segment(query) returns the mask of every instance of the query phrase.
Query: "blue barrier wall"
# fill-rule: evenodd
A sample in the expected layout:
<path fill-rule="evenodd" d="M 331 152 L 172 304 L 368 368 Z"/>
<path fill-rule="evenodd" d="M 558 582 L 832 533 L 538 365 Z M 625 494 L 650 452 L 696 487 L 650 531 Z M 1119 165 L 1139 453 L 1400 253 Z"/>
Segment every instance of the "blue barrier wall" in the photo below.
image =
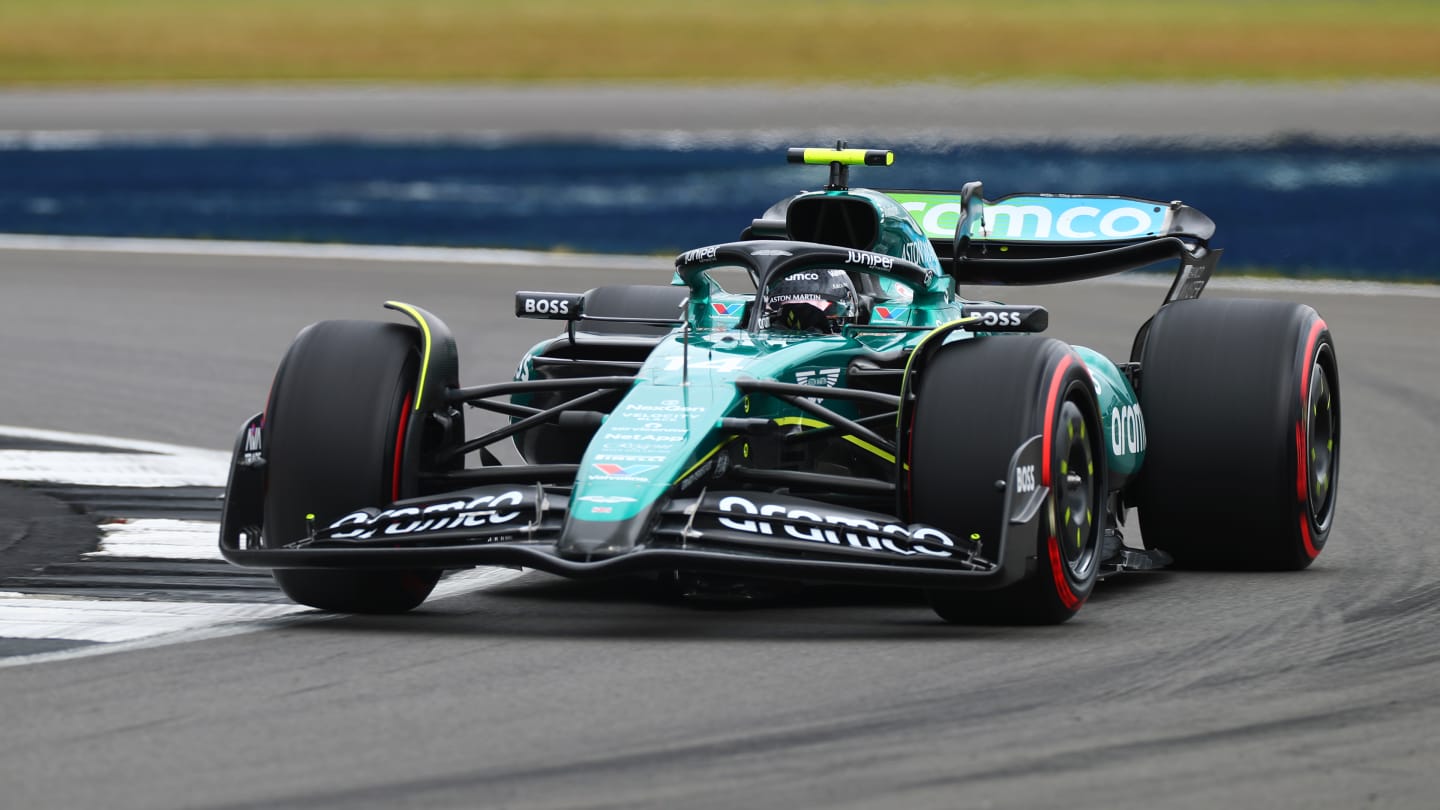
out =
<path fill-rule="evenodd" d="M 313 141 L 47 142 L 0 143 L 0 231 L 14 233 L 112 235 L 509 247 L 611 252 L 669 252 L 733 238 L 770 204 L 796 190 L 823 184 L 823 168 L 786 166 L 779 147 L 673 149 L 615 144 Z M 988 198 L 1023 191 L 1118 194 L 1184 201 L 1210 214 L 1219 225 L 1215 244 L 1228 250 L 1225 265 L 1307 273 L 1440 279 L 1440 260 L 1430 245 L 1440 203 L 1440 144 L 1377 147 L 1296 142 L 1262 147 L 1179 148 L 1162 145 L 1008 147 L 996 145 L 899 150 L 894 167 L 853 170 L 853 184 L 898 188 L 958 189 L 967 180 L 983 179 Z"/>

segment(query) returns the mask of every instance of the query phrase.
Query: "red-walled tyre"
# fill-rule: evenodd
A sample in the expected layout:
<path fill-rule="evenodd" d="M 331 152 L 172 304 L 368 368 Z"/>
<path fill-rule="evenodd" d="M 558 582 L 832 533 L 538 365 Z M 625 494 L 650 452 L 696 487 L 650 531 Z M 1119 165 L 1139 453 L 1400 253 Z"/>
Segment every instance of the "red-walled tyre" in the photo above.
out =
<path fill-rule="evenodd" d="M 1148 442 L 1134 496 L 1146 545 L 1168 551 L 1180 567 L 1294 571 L 1309 566 L 1324 547 L 1334 522 L 1340 445 L 1340 405 L 1336 351 L 1327 325 L 1311 307 L 1290 303 L 1240 298 L 1181 301 L 1164 307 L 1152 321 L 1142 350 L 1140 397 Z"/>
<path fill-rule="evenodd" d="M 1032 574 L 1011 586 L 989 591 L 934 590 L 927 593 L 931 606 L 945 621 L 963 624 L 1057 624 L 1072 618 L 1089 596 L 1097 579 L 1105 520 L 1105 463 L 1095 395 L 1086 366 L 1064 342 L 1026 335 L 963 340 L 943 347 L 924 368 L 918 387 L 910 446 L 911 519 L 966 536 L 998 537 L 1004 524 L 1003 493 L 994 482 L 1011 479 L 1010 461 L 1018 446 L 1035 435 L 1043 435 L 1045 459 L 1038 484 L 1052 488 L 1034 536 L 1011 536 L 1008 542 L 1030 544 L 1034 551 Z"/>
<path fill-rule="evenodd" d="M 276 373 L 266 411 L 264 444 L 268 453 L 262 546 L 279 547 L 307 536 L 307 522 L 321 528 L 354 509 L 382 506 L 397 498 L 400 452 L 418 377 L 420 336 L 414 327 L 367 321 L 324 321 L 306 328 L 294 341 Z M 272 573 L 285 594 L 296 602 L 321 609 L 352 613 L 396 613 L 410 610 L 425 600 L 438 580 L 440 570 L 380 570 L 278 569 Z"/>

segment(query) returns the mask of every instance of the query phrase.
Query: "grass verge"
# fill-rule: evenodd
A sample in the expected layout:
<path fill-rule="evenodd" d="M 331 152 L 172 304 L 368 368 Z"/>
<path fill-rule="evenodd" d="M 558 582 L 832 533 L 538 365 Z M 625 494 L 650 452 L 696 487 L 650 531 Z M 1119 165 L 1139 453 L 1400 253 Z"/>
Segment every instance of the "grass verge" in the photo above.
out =
<path fill-rule="evenodd" d="M 351 0 L 7 0 L 0 4 L 0 84 L 329 81 L 769 81 L 788 82 L 1001 81 L 1436 79 L 1440 77 L 1440 6 L 1431 0 L 1270 0 L 1211 0 L 1199 5 L 1116 0 L 1034 0 L 1018 3 L 934 0 L 729 0 L 724 4 L 664 0 Z"/>

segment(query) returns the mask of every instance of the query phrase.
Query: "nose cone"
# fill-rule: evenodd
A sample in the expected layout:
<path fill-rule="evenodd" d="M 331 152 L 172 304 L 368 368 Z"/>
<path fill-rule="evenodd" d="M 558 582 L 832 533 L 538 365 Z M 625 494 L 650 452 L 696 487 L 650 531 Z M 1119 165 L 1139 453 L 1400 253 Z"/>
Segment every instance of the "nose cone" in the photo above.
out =
<path fill-rule="evenodd" d="M 609 415 L 589 445 L 576 478 L 558 551 L 568 557 L 583 559 L 620 555 L 643 544 L 658 512 L 670 498 L 672 487 L 723 437 L 716 435 L 716 426 L 735 404 L 739 394 L 729 381 L 692 378 L 690 385 L 678 384 L 668 379 L 679 375 L 662 367 L 656 374 L 645 374 Z"/>
<path fill-rule="evenodd" d="M 572 495 L 557 551 L 567 558 L 585 560 L 617 556 L 626 553 L 643 544 L 660 508 L 665 504 L 670 487 L 667 482 L 655 483 L 614 480 L 625 476 L 617 473 L 606 477 L 600 477 L 589 486 L 577 486 Z"/>
<path fill-rule="evenodd" d="M 663 498 L 657 498 L 644 505 L 635 515 L 619 520 L 591 520 L 577 514 L 574 505 L 566 521 L 557 550 L 560 555 L 569 559 L 585 561 L 615 557 L 627 553 L 644 544 L 659 509 L 663 507 Z M 584 513 L 595 505 L 582 503 L 578 512 Z"/>

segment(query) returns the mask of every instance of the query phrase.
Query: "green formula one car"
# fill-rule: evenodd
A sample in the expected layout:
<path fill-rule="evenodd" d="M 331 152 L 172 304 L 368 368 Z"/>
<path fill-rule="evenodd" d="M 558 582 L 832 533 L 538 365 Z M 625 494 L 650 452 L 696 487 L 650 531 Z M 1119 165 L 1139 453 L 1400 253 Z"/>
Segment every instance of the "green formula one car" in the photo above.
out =
<path fill-rule="evenodd" d="M 939 617 L 958 623 L 1058 623 L 1077 613 L 1102 575 L 1163 566 L 1298 570 L 1322 550 L 1334 520 L 1340 432 L 1337 360 L 1329 328 L 1309 306 L 1258 300 L 1198 300 L 1220 254 L 1208 246 L 1215 224 L 1191 206 L 1121 197 L 1030 194 L 985 201 L 978 181 L 955 191 L 883 191 L 848 187 L 850 165 L 888 165 L 891 152 L 843 148 L 791 150 L 790 162 L 830 166 L 828 184 L 778 202 L 734 241 L 686 251 L 669 284 L 602 286 L 584 293 L 518 292 L 516 315 L 557 320 L 564 332 L 526 353 L 512 382 L 462 387 L 455 340 L 443 321 L 418 306 L 389 302 L 412 323 L 324 321 L 305 328 L 276 372 L 266 410 L 244 425 L 236 444 L 219 542 L 227 559 L 268 569 L 296 602 L 342 612 L 399 612 L 421 604 L 444 571 L 483 565 L 523 566 L 573 578 L 652 574 L 697 595 L 734 596 L 779 583 L 827 582 L 923 589 Z M 957 284 L 1039 285 L 1102 275 L 1178 260 L 1176 279 L 1124 362 L 1047 337 L 1044 307 L 962 299 Z M 466 408 L 500 413 L 502 428 L 466 435 Z M 1126 546 L 1118 528 L 1135 506 L 1148 549 Z"/>

